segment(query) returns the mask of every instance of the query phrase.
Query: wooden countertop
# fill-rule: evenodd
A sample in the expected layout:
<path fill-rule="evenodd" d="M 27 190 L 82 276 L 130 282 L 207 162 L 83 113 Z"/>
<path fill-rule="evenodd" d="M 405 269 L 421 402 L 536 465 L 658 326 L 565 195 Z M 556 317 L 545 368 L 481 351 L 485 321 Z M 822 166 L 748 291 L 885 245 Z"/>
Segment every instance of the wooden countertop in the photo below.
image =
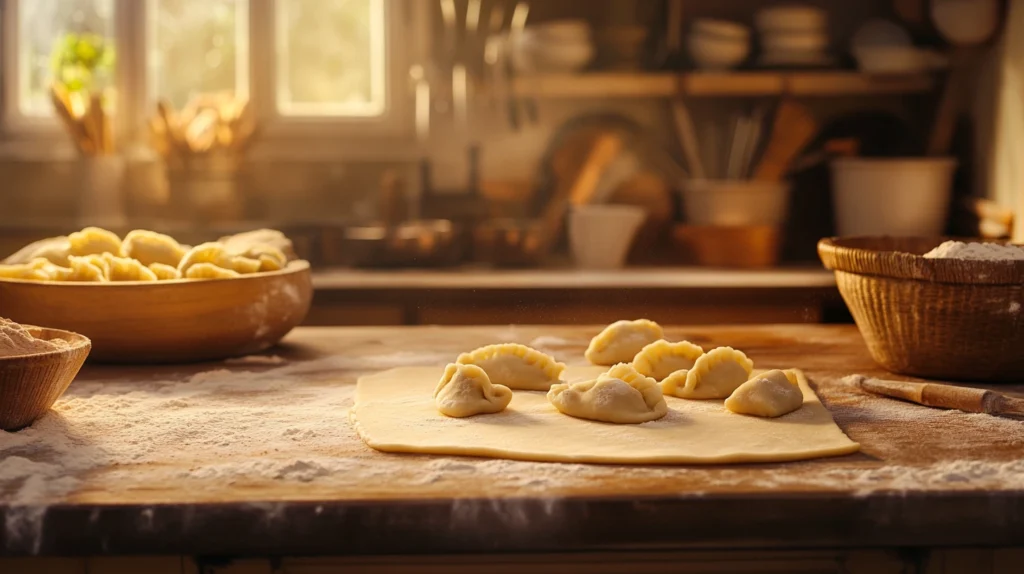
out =
<path fill-rule="evenodd" d="M 727 270 L 689 267 L 646 268 L 641 267 L 614 270 L 545 269 L 502 270 L 467 268 L 448 270 L 386 270 L 316 269 L 312 281 L 317 290 L 369 289 L 380 290 L 405 289 L 450 289 L 459 290 L 482 289 L 702 289 L 818 288 L 834 289 L 836 284 L 832 272 L 817 267 L 756 270 Z"/>
<path fill-rule="evenodd" d="M 543 347 L 563 360 L 578 362 L 595 327 L 534 327 L 299 329 L 269 359 L 187 366 L 87 368 L 49 416 L 26 432 L 0 436 L 0 461 L 15 454 L 50 464 L 78 464 L 32 499 L 10 482 L 0 494 L 5 527 L 0 554 L 284 555 L 551 551 L 757 547 L 1024 546 L 1024 422 L 936 410 L 863 395 L 842 385 L 838 378 L 855 372 L 881 376 L 854 327 L 773 325 L 758 327 L 697 327 L 668 329 L 668 335 L 710 346 L 727 344 L 746 351 L 759 368 L 798 367 L 806 371 L 841 428 L 862 445 L 861 454 L 787 464 L 670 467 L 548 464 L 378 453 L 367 448 L 353 432 L 346 415 L 357 375 L 399 365 L 444 363 L 462 351 L 490 342 L 517 341 Z M 44 431 L 55 434 L 45 448 L 26 454 Z M 181 425 L 171 409 L 194 414 Z"/>

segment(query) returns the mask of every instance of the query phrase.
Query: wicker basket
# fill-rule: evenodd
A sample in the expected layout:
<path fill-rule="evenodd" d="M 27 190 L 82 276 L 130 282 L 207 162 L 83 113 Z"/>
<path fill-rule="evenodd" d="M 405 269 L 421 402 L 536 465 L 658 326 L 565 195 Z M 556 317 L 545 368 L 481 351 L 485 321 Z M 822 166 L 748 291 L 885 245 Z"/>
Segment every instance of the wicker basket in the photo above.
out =
<path fill-rule="evenodd" d="M 819 254 L 826 268 L 834 270 L 838 286 L 873 357 L 881 365 L 894 373 L 946 380 L 1000 382 L 1024 382 L 1024 261 L 1001 262 L 942 259 L 924 259 L 922 255 L 947 239 L 938 238 L 852 237 L 824 239 L 818 243 Z"/>

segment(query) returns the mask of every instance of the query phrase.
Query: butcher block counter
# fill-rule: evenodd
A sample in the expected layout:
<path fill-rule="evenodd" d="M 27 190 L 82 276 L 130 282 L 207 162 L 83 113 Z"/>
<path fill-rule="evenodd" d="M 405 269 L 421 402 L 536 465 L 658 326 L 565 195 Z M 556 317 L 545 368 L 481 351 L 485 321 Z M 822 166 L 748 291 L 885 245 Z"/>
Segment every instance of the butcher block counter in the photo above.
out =
<path fill-rule="evenodd" d="M 770 325 L 667 328 L 667 338 L 684 338 L 706 347 L 728 345 L 745 351 L 759 368 L 802 368 L 844 432 L 863 447 L 858 454 L 795 463 L 672 467 L 560 464 L 380 453 L 363 445 L 347 417 L 357 376 L 399 366 L 445 364 L 459 353 L 487 343 L 515 341 L 536 346 L 569 363 L 582 363 L 582 351 L 599 327 L 435 327 L 301 328 L 264 356 L 190 366 L 88 366 L 49 415 L 25 431 L 0 436 L 0 488 L 4 526 L 0 572 L 38 571 L 31 564 L 58 564 L 58 571 L 101 573 L 106 560 L 85 557 L 121 555 L 152 561 L 151 568 L 111 567 L 110 571 L 383 572 L 400 562 L 412 571 L 476 572 L 471 564 L 505 564 L 503 571 L 562 572 L 705 572 L 693 564 L 722 563 L 714 572 L 761 571 L 750 564 L 784 565 L 775 571 L 824 572 L 898 572 L 909 563 L 923 572 L 1020 572 L 1024 555 L 1024 506 L 1024 422 L 927 408 L 866 395 L 840 381 L 851 373 L 891 377 L 873 363 L 853 326 Z M 1024 387 L 1002 386 L 1004 392 L 1020 393 Z"/>

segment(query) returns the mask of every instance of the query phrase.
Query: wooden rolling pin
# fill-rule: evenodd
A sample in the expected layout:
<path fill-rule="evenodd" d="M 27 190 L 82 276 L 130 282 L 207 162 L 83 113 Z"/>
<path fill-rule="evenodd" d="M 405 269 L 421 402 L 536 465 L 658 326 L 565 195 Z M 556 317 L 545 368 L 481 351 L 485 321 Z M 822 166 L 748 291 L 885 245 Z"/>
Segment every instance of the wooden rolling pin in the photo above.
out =
<path fill-rule="evenodd" d="M 953 409 L 974 413 L 983 413 L 1014 418 L 1024 418 L 1024 399 L 1011 397 L 989 390 L 951 385 L 883 380 L 858 376 L 857 385 L 864 390 L 885 396 L 899 399 L 930 407 Z"/>

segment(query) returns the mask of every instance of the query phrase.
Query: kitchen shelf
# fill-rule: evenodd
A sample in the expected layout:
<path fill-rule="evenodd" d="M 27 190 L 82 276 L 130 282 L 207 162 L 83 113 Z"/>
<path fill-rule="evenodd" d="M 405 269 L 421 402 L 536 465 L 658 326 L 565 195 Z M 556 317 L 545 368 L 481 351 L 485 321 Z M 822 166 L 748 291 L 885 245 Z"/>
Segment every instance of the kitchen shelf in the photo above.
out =
<path fill-rule="evenodd" d="M 678 95 L 696 97 L 729 96 L 741 97 L 786 95 L 811 97 L 927 93 L 935 87 L 935 77 L 929 74 L 891 75 L 882 76 L 843 71 L 754 72 L 699 72 L 678 74 L 666 73 L 596 73 L 526 76 L 517 78 L 514 84 L 516 96 L 556 99 L 585 98 L 670 98 Z"/>

